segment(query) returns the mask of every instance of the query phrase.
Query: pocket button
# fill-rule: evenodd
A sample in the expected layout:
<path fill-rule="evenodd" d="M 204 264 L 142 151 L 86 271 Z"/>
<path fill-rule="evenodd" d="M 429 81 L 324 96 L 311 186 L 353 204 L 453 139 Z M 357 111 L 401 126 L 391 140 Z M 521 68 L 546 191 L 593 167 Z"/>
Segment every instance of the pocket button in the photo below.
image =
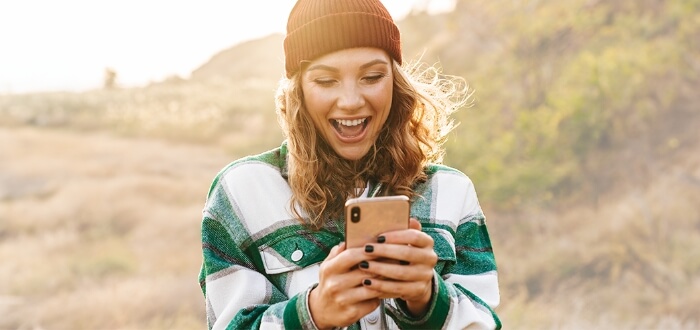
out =
<path fill-rule="evenodd" d="M 376 324 L 378 322 L 379 318 L 379 314 L 378 310 L 375 310 L 367 316 L 367 321 L 372 324 Z"/>
<path fill-rule="evenodd" d="M 292 254 L 291 256 L 291 260 L 295 262 L 296 262 L 300 261 L 303 257 L 303 251 L 299 250 L 295 250 Z"/>

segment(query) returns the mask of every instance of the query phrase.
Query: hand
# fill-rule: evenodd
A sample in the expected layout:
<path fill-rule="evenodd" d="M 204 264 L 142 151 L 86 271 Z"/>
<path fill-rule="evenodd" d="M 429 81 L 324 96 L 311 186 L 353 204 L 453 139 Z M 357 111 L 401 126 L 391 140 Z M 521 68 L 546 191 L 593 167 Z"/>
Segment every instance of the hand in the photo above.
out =
<path fill-rule="evenodd" d="M 410 219 L 409 229 L 385 233 L 379 237 L 384 237 L 383 242 L 374 244 L 367 244 L 364 252 L 369 265 L 364 271 L 374 276 L 363 282 L 366 287 L 379 291 L 381 298 L 399 298 L 405 300 L 408 308 L 413 315 L 418 316 L 424 314 L 430 301 L 432 293 L 434 268 L 437 262 L 437 255 L 433 249 L 434 243 L 433 238 L 421 231 L 422 225 L 415 219 Z M 386 258 L 400 261 L 400 263 L 380 261 L 376 258 Z"/>
<path fill-rule="evenodd" d="M 320 266 L 318 286 L 310 292 L 309 305 L 311 315 L 317 327 L 322 329 L 347 326 L 354 323 L 377 308 L 380 302 L 379 296 L 380 292 L 371 289 L 362 285 L 363 280 L 369 276 L 355 266 L 368 258 L 362 248 L 345 249 L 345 243 L 341 244 L 333 248 Z"/>

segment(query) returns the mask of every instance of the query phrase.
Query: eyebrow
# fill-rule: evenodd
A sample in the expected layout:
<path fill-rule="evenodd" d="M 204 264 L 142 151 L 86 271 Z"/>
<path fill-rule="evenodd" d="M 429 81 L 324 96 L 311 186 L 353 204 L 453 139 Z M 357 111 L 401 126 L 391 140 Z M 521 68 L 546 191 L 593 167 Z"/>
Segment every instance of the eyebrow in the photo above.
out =
<path fill-rule="evenodd" d="M 334 67 L 322 64 L 316 64 L 307 68 L 306 71 L 318 70 L 322 70 L 334 72 L 339 72 L 339 69 Z M 381 59 L 375 59 L 360 66 L 360 69 L 365 69 L 374 65 L 379 64 L 383 64 L 387 65 L 388 63 L 385 61 Z"/>

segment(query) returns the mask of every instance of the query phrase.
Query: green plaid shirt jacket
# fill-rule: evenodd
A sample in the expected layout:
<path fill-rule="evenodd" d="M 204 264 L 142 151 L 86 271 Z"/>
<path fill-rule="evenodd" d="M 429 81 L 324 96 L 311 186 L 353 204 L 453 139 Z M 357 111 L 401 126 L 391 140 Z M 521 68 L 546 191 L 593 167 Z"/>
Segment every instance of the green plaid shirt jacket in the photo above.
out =
<path fill-rule="evenodd" d="M 287 182 L 287 143 L 260 155 L 251 156 L 234 161 L 219 172 L 211 185 L 203 211 L 202 230 L 203 261 L 199 277 L 200 285 L 205 298 L 208 329 L 316 329 L 308 308 L 308 295 L 318 282 L 319 266 L 332 247 L 344 241 L 344 218 L 331 220 L 320 230 L 315 231 L 299 223 L 289 210 L 291 190 Z M 419 196 L 411 201 L 411 215 L 422 223 L 423 231 L 433 238 L 435 251 L 439 259 L 435 269 L 433 296 L 428 312 L 419 319 L 412 316 L 400 299 L 386 300 L 387 325 L 391 329 L 497 329 L 502 326 L 494 310 L 500 300 L 496 264 L 484 218 L 471 180 L 460 171 L 441 165 L 429 165 L 425 170 L 429 180 L 414 187 Z M 379 308 L 346 329 L 379 329 Z"/>

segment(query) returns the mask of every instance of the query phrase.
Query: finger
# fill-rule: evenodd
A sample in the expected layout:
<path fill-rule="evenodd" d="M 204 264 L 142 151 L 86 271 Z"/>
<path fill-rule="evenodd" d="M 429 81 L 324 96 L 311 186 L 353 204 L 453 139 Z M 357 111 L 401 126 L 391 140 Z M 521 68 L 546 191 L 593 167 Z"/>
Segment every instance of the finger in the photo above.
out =
<path fill-rule="evenodd" d="M 423 248 L 433 248 L 434 242 L 431 236 L 425 233 L 415 229 L 408 229 L 406 230 L 401 230 L 389 232 L 383 234 L 378 238 L 378 242 L 386 244 L 395 244 L 410 245 Z"/>
<path fill-rule="evenodd" d="M 362 282 L 368 279 L 373 279 L 375 275 L 367 273 L 359 269 L 343 274 L 336 275 L 328 278 L 321 279 L 317 288 L 322 295 L 326 296 L 325 300 L 341 306 L 349 306 L 367 300 L 377 298 L 380 293 L 364 287 Z"/>
<path fill-rule="evenodd" d="M 346 243 L 342 242 L 341 243 L 333 247 L 327 256 L 324 260 L 329 260 L 334 258 L 343 251 L 345 250 L 345 244 Z"/>
<path fill-rule="evenodd" d="M 409 221 L 409 229 L 415 230 L 420 232 L 422 230 L 422 226 L 420 222 L 416 219 L 414 218 L 410 218 Z M 385 243 L 386 234 L 398 232 L 395 229 L 394 231 L 386 232 L 378 236 L 377 242 L 381 243 Z M 401 231 L 402 230 L 397 230 L 399 231 Z"/>
<path fill-rule="evenodd" d="M 348 273 L 358 268 L 359 264 L 364 261 L 374 260 L 380 256 L 373 256 L 365 254 L 363 248 L 356 248 L 346 249 L 344 244 L 338 247 L 334 247 L 328 257 L 320 264 L 319 274 L 320 278 L 329 278 L 336 275 Z M 360 283 L 360 281 L 355 281 L 351 283 Z"/>
<path fill-rule="evenodd" d="M 364 272 L 378 278 L 385 278 L 400 281 L 426 281 L 432 279 L 433 275 L 433 266 L 423 263 L 413 263 L 406 265 L 391 262 L 377 261 L 370 261 L 365 264 L 366 268 L 363 269 Z"/>
<path fill-rule="evenodd" d="M 380 298 L 379 297 L 383 293 L 367 286 L 366 284 L 378 280 L 365 274 L 352 283 L 354 286 L 335 293 L 335 303 L 340 304 L 337 306 L 348 306 Z"/>
<path fill-rule="evenodd" d="M 415 218 L 410 218 L 409 223 L 409 229 L 414 229 L 420 231 L 422 230 L 422 226 L 420 222 Z"/>
<path fill-rule="evenodd" d="M 332 301 L 335 303 L 343 302 L 349 304 L 377 297 L 369 294 L 364 295 L 352 294 L 353 290 L 362 287 L 362 283 L 365 278 L 373 278 L 375 275 L 365 272 L 363 270 L 357 269 L 344 273 L 332 273 L 326 272 L 319 275 L 319 283 L 316 289 L 325 297 L 326 301 Z M 336 302 L 336 297 L 343 296 L 345 298 L 337 301 Z"/>
<path fill-rule="evenodd" d="M 374 290 L 381 292 L 380 298 L 384 299 L 391 298 L 400 298 L 406 300 L 419 300 L 422 298 L 428 297 L 432 291 L 432 280 L 424 281 L 409 282 L 401 281 L 393 281 L 385 279 L 374 279 L 369 282 L 364 282 L 363 285 Z"/>
<path fill-rule="evenodd" d="M 335 246 L 334 246 L 321 264 L 320 275 L 324 275 L 328 276 L 332 274 L 344 273 L 349 271 L 356 267 L 361 261 L 368 259 L 374 259 L 374 257 L 364 255 L 363 248 L 355 248 L 347 249 L 346 242 L 342 242 Z"/>
<path fill-rule="evenodd" d="M 432 268 L 436 265 L 438 258 L 432 247 L 433 246 L 421 248 L 409 245 L 393 244 L 368 244 L 365 248 L 364 254 L 367 255 L 366 261 L 369 262 L 380 260 L 388 259 L 399 262 L 402 266 L 411 265 L 420 265 L 422 264 Z"/>

